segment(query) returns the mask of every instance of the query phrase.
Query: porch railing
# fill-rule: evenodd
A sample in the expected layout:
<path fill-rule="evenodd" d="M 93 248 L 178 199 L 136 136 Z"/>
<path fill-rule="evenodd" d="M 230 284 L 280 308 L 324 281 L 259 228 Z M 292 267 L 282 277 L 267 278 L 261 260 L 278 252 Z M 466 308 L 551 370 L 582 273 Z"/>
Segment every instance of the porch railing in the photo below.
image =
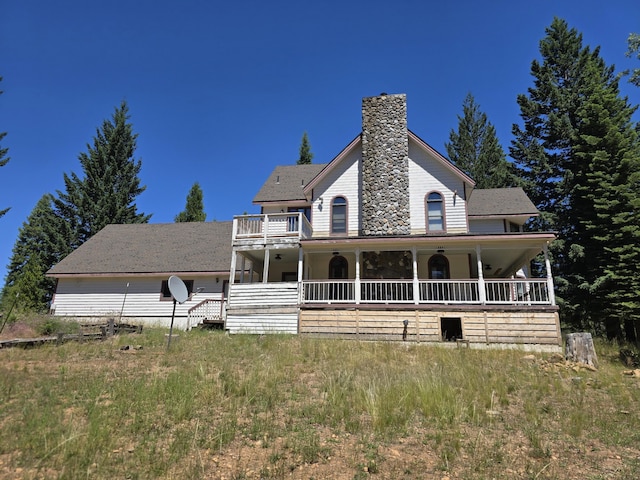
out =
<path fill-rule="evenodd" d="M 233 239 L 255 239 L 255 238 L 267 240 L 273 238 L 293 237 L 294 238 L 309 238 L 312 234 L 312 228 L 309 222 L 303 213 L 295 212 L 290 213 L 283 213 L 265 214 L 236 216 L 234 220 Z"/>
<path fill-rule="evenodd" d="M 484 282 L 484 303 L 489 304 L 520 305 L 552 305 L 548 292 L 548 283 L 546 279 L 514 279 L 486 280 L 482 282 L 476 279 L 468 280 L 418 280 L 417 285 L 418 295 L 416 299 L 413 280 L 345 280 L 307 280 L 302 282 L 301 303 L 306 304 L 332 303 L 411 304 L 482 304 L 483 300 L 480 294 L 480 285 Z"/>
<path fill-rule="evenodd" d="M 204 300 L 188 310 L 187 330 L 206 321 L 213 322 L 223 322 L 223 299 L 206 299 Z"/>

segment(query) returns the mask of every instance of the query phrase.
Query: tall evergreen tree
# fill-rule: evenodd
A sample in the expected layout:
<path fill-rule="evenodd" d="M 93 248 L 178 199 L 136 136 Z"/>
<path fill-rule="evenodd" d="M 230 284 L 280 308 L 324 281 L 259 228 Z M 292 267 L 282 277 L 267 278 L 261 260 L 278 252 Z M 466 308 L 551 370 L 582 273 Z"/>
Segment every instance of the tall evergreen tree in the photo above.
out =
<path fill-rule="evenodd" d="M 313 159 L 314 155 L 311 151 L 310 143 L 309 142 L 307 132 L 304 131 L 299 151 L 299 158 L 297 162 L 298 165 L 303 164 L 311 164 Z"/>
<path fill-rule="evenodd" d="M 567 280 L 567 293 L 573 304 L 579 306 L 578 312 L 581 318 L 601 321 L 609 337 L 636 341 L 640 317 L 640 274 L 636 271 L 640 259 L 640 144 L 632 119 L 635 108 L 629 105 L 626 98 L 621 98 L 612 67 L 606 67 L 602 60 L 592 60 L 583 73 L 583 91 L 585 100 L 576 113 L 579 119 L 572 147 L 576 160 L 569 183 L 572 191 L 569 201 L 567 220 L 572 226 L 565 239 L 569 256 L 565 276 Z"/>
<path fill-rule="evenodd" d="M 534 86 L 528 89 L 528 95 L 519 94 L 517 100 L 520 107 L 523 126 L 513 125 L 514 138 L 510 150 L 510 156 L 514 159 L 518 175 L 523 180 L 525 190 L 542 214 L 534 223 L 535 227 L 547 230 L 562 230 L 564 226 L 557 219 L 567 205 L 567 197 L 570 192 L 566 179 L 571 170 L 571 140 L 574 135 L 574 127 L 577 123 L 576 112 L 581 100 L 580 91 L 583 70 L 593 54 L 582 46 L 582 36 L 574 29 L 570 29 L 564 20 L 555 17 L 551 25 L 546 30 L 547 36 L 540 42 L 541 64 L 537 59 L 532 62 L 531 73 L 534 78 Z"/>
<path fill-rule="evenodd" d="M 58 197 L 54 202 L 59 215 L 67 220 L 73 236 L 70 244 L 74 248 L 80 245 L 108 224 L 147 223 L 151 215 L 139 214 L 134 200 L 147 188 L 140 185 L 139 173 L 141 168 L 141 161 L 134 159 L 137 137 L 129 120 L 127 103 L 123 101 L 118 109 L 116 108 L 111 120 L 105 120 L 93 139 L 93 146 L 87 145 L 88 152 L 78 155 L 85 176 L 81 177 L 74 173 L 64 175 L 65 192 L 58 191 Z"/>
<path fill-rule="evenodd" d="M 204 211 L 203 196 L 203 192 L 198 182 L 195 182 L 187 195 L 185 210 L 179 213 L 175 218 L 175 222 L 204 222 L 206 219 L 206 214 Z"/>
<path fill-rule="evenodd" d="M 8 148 L 2 148 L 2 147 L 0 143 L 0 167 L 6 165 L 10 158 L 6 156 L 8 152 Z M 1 210 L 0 211 L 0 217 L 4 216 L 10 208 L 6 208 Z M 0 132 L 0 142 L 3 140 L 6 135 L 6 132 Z M 1 91 L 0 89 L 0 96 L 3 92 L 2 89 Z M 0 75 L 0 82 L 2 81 L 2 77 Z"/>
<path fill-rule="evenodd" d="M 14 299 L 15 293 L 19 292 L 18 306 L 28 310 L 45 311 L 52 297 L 55 283 L 53 279 L 45 277 L 45 272 L 70 252 L 65 222 L 55 214 L 52 206 L 53 198 L 50 194 L 46 194 L 40 199 L 19 231 L 18 237 L 13 248 L 4 287 L 2 291 L 3 304 L 7 308 L 6 301 Z"/>
<path fill-rule="evenodd" d="M 618 81 L 599 55 L 599 49 L 592 50 L 582 45 L 582 36 L 557 17 L 546 30 L 547 36 L 539 43 L 543 62 L 533 61 L 531 70 L 535 85 L 524 95 L 518 96 L 523 126 L 513 125 L 514 138 L 510 151 L 525 182 L 525 188 L 538 208 L 546 213 L 532 226 L 557 231 L 559 240 L 552 246 L 561 320 L 577 328 L 592 328 L 598 333 L 606 329 L 609 335 L 621 337 L 621 307 L 630 318 L 640 311 L 640 305 L 629 301 L 638 282 L 637 274 L 624 266 L 626 260 L 635 258 L 638 243 L 635 231 L 638 220 L 632 206 L 639 202 L 638 180 L 632 172 L 638 165 L 637 137 L 632 127 L 631 116 L 634 110 L 619 96 Z"/>
<path fill-rule="evenodd" d="M 489 122 L 486 114 L 481 111 L 472 94 L 468 93 L 463 103 L 463 115 L 458 117 L 459 123 L 457 132 L 452 129 L 450 133 L 450 143 L 444 144 L 451 161 L 476 181 L 476 188 L 498 188 L 518 185 L 518 181 L 513 172 L 512 165 L 507 161 L 505 153 L 498 141 L 494 126 Z"/>
<path fill-rule="evenodd" d="M 626 53 L 626 57 L 631 57 L 635 56 L 636 59 L 640 60 L 640 34 L 635 33 L 631 33 L 628 38 L 628 49 Z M 623 74 L 630 74 L 629 82 L 635 85 L 640 87 L 640 68 L 636 68 L 631 70 L 623 72 Z"/>

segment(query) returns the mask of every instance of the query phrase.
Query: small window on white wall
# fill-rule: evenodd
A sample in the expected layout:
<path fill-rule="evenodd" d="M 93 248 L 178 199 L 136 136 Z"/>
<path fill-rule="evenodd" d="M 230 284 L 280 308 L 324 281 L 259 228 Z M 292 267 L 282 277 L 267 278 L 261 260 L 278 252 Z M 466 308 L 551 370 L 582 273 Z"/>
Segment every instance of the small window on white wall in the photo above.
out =
<path fill-rule="evenodd" d="M 337 196 L 332 200 L 331 211 L 331 233 L 347 233 L 347 203 L 345 198 L 341 196 Z"/>
<path fill-rule="evenodd" d="M 426 201 L 427 219 L 427 231 L 444 231 L 444 205 L 442 195 L 436 192 L 432 192 L 428 194 Z"/>

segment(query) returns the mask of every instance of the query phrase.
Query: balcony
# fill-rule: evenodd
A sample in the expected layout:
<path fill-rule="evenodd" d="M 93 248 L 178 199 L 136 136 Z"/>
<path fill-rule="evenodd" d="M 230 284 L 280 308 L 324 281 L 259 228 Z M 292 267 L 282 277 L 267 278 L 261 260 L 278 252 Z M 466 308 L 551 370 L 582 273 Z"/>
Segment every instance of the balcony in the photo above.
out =
<path fill-rule="evenodd" d="M 302 282 L 301 304 L 331 304 L 336 303 L 345 304 L 417 304 L 478 305 L 549 306 L 554 304 L 549 294 L 549 284 L 547 279 L 533 278 L 532 279 L 466 280 L 407 280 L 308 280 Z"/>
<path fill-rule="evenodd" d="M 233 221 L 233 244 L 249 244 L 258 242 L 263 243 L 281 243 L 296 242 L 302 239 L 310 238 L 312 234 L 312 228 L 307 218 L 302 213 L 296 212 L 294 213 L 281 213 L 248 215 L 236 216 Z"/>

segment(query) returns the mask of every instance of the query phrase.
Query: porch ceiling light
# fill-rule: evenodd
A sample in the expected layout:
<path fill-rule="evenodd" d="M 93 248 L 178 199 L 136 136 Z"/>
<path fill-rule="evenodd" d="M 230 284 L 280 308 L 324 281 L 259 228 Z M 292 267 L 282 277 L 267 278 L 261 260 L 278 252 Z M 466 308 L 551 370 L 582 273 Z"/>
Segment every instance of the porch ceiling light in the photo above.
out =
<path fill-rule="evenodd" d="M 277 260 L 281 260 L 282 258 L 280 254 L 279 253 L 275 255 L 275 259 Z"/>
<path fill-rule="evenodd" d="M 488 271 L 488 270 L 492 270 L 492 266 L 490 264 L 486 264 L 484 268 Z"/>

